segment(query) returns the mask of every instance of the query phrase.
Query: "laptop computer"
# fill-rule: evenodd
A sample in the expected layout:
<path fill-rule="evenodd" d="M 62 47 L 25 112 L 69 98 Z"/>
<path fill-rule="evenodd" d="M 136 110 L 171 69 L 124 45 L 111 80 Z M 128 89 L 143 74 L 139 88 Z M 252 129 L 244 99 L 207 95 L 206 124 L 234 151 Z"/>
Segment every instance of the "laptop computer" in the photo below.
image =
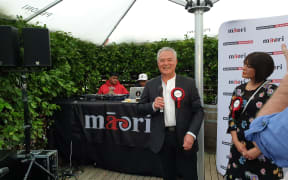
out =
<path fill-rule="evenodd" d="M 131 87 L 130 90 L 130 94 L 129 99 L 136 99 L 137 97 L 137 99 L 141 97 L 142 93 L 143 93 L 144 87 Z"/>

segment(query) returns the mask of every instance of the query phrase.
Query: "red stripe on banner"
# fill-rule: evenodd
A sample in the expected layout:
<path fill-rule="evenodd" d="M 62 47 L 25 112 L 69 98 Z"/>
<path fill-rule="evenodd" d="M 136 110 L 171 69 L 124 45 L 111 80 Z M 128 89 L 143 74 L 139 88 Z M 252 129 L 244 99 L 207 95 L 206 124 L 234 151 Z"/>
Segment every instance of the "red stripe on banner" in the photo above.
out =
<path fill-rule="evenodd" d="M 274 55 L 284 54 L 283 53 L 282 51 L 281 51 L 276 51 L 271 53 Z"/>
<path fill-rule="evenodd" d="M 238 41 L 238 44 L 253 44 L 253 40 L 249 40 L 247 41 Z"/>
<path fill-rule="evenodd" d="M 271 82 L 274 83 L 280 83 L 282 79 L 272 79 Z"/>
<path fill-rule="evenodd" d="M 275 25 L 276 29 L 278 27 L 283 27 L 288 26 L 288 23 L 285 23 L 281 24 L 277 24 Z"/>

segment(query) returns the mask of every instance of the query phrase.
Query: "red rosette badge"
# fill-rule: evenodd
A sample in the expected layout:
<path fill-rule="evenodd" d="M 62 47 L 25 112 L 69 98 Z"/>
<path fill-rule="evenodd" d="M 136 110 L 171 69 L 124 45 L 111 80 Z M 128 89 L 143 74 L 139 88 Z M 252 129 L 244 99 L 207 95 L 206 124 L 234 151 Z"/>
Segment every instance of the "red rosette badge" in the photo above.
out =
<path fill-rule="evenodd" d="M 234 99 L 231 104 L 232 116 L 233 119 L 235 119 L 235 112 L 240 110 L 241 107 L 243 103 L 243 99 L 241 97 L 238 97 L 234 98 Z"/>
<path fill-rule="evenodd" d="M 177 108 L 180 108 L 181 104 L 181 100 L 183 100 L 185 96 L 185 93 L 183 89 L 181 88 L 175 87 L 177 88 L 174 88 L 171 92 L 171 96 L 173 100 L 177 103 Z"/>

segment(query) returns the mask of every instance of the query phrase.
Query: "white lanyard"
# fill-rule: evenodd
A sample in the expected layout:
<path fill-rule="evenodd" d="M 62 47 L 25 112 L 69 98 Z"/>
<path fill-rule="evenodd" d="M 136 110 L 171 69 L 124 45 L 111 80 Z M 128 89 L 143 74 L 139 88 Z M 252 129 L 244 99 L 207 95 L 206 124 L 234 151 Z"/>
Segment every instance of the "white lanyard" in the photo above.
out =
<path fill-rule="evenodd" d="M 253 94 L 249 99 L 248 101 L 245 105 L 245 106 L 242 111 L 241 114 L 245 111 L 247 107 L 250 102 L 261 88 L 270 81 L 265 81 Z"/>

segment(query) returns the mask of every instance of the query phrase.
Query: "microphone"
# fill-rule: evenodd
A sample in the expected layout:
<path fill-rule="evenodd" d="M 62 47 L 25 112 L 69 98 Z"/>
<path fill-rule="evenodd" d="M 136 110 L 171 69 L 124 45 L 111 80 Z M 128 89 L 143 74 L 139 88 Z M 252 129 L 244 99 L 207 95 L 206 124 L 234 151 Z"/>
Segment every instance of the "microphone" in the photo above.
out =
<path fill-rule="evenodd" d="M 161 84 L 158 88 L 158 95 L 159 97 L 163 97 L 163 88 Z M 160 112 L 163 113 L 164 111 L 163 107 L 162 109 L 161 107 Z"/>
<path fill-rule="evenodd" d="M 0 178 L 1 178 L 7 174 L 9 173 L 9 168 L 7 167 L 2 167 L 4 168 L 0 168 Z"/>

